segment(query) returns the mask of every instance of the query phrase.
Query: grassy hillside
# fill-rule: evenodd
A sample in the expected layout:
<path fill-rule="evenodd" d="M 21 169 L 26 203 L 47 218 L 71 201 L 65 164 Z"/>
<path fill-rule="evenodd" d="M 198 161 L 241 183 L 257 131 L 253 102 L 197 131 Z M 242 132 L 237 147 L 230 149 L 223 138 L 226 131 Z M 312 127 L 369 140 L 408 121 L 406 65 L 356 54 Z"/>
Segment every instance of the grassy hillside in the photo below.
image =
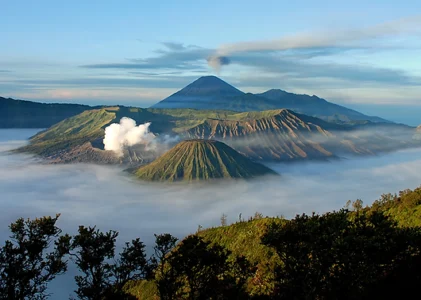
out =
<path fill-rule="evenodd" d="M 95 140 L 103 138 L 104 134 L 103 128 L 117 117 L 114 112 L 103 109 L 99 109 L 95 110 L 86 111 L 78 115 L 62 121 L 48 129 L 32 137 L 29 145 L 19 149 L 19 151 L 33 153 L 48 157 L 56 154 L 64 150 L 70 149 L 74 147 L 81 146 L 86 143 L 95 141 Z"/>
<path fill-rule="evenodd" d="M 135 176 L 143 180 L 162 181 L 189 181 L 204 180 L 222 178 L 250 178 L 267 174 L 275 174 L 275 172 L 260 164 L 253 162 L 225 144 L 221 142 L 209 140 L 187 140 L 180 143 L 153 162 L 134 171 Z"/>
<path fill-rule="evenodd" d="M 274 286 L 274 278 L 273 274 L 276 267 L 280 265 L 280 260 L 277 254 L 270 248 L 260 243 L 261 239 L 267 232 L 268 226 L 274 222 L 278 224 L 283 224 L 286 220 L 279 218 L 262 218 L 258 216 L 247 221 L 241 221 L 228 226 L 217 227 L 203 230 L 197 233 L 200 236 L 206 241 L 222 246 L 231 251 L 233 256 L 245 256 L 249 262 L 258 267 L 254 277 L 249 280 L 247 286 L 248 292 L 252 295 L 269 295 L 273 292 Z"/>
<path fill-rule="evenodd" d="M 61 155 L 60 151 L 64 151 L 68 152 L 87 143 L 93 144 L 97 147 L 101 148 L 104 135 L 104 128 L 112 123 L 117 123 L 123 117 L 128 117 L 133 119 L 139 124 L 148 122 L 152 122 L 150 129 L 156 134 L 166 133 L 175 134 L 200 123 L 205 119 L 209 117 L 225 117 L 234 112 L 222 111 L 200 111 L 188 109 L 177 110 L 159 109 L 145 109 L 130 107 L 124 107 L 116 106 L 86 111 L 78 115 L 71 117 L 60 122 L 31 138 L 29 145 L 18 150 L 20 151 L 33 153 L 47 157 L 56 157 Z"/>

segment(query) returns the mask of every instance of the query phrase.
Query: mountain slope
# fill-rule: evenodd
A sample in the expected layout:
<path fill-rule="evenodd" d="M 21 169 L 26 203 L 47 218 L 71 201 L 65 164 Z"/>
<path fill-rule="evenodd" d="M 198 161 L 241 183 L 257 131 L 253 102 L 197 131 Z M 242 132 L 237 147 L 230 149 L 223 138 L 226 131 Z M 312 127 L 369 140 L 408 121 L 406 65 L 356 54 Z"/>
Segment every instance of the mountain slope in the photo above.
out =
<path fill-rule="evenodd" d="M 140 179 L 156 181 L 190 181 L 205 180 L 221 178 L 251 178 L 262 175 L 269 174 L 275 174 L 275 172 L 260 164 L 251 161 L 233 149 L 221 142 L 206 140 L 188 140 L 180 143 L 160 157 L 148 165 L 139 168 L 133 172 Z"/>
<path fill-rule="evenodd" d="M 87 110 L 92 109 L 92 107 L 86 105 L 72 104 L 61 104 L 57 103 L 53 104 L 41 103 L 0 97 L 0 128 L 47 128 L 65 119 Z"/>
<path fill-rule="evenodd" d="M 107 107 L 105 108 L 90 110 L 64 120 L 45 130 L 32 137 L 28 145 L 18 149 L 15 151 L 22 152 L 28 152 L 36 154 L 48 159 L 53 163 L 87 162 L 96 163 L 123 163 L 136 164 L 149 161 L 156 157 L 149 151 L 144 152 L 144 147 L 139 146 L 125 151 L 125 156 L 121 158 L 117 157 L 112 151 L 105 151 L 103 143 L 105 128 L 112 123 L 118 123 L 122 117 L 128 117 L 134 119 L 139 125 L 148 122 L 152 122 L 151 129 L 155 132 L 171 132 L 172 127 L 175 126 L 175 117 L 168 114 L 160 114 L 144 109 L 129 107 Z"/>
<path fill-rule="evenodd" d="M 285 161 L 309 159 L 323 159 L 352 154 L 364 155 L 419 146 L 421 141 L 414 132 L 415 128 L 395 124 L 373 123 L 366 121 L 360 124 L 351 125 L 330 123 L 317 118 L 300 114 L 284 109 L 255 112 L 238 112 L 218 110 L 170 109 L 143 109 L 131 107 L 107 107 L 87 111 L 62 121 L 31 138 L 30 144 L 17 150 L 37 154 L 56 163 L 81 162 L 104 163 L 126 163 L 133 166 L 151 161 L 172 145 L 165 141 L 166 135 L 183 139 L 213 139 L 223 141 L 244 155 L 254 160 L 273 161 Z M 118 123 L 122 117 L 132 118 L 138 125 L 151 121 L 150 130 L 157 136 L 157 140 L 167 144 L 153 153 L 141 147 L 132 147 L 126 151 L 124 157 L 116 157 L 113 152 L 103 150 L 104 128 L 113 123 Z"/>
<path fill-rule="evenodd" d="M 249 113 L 242 113 L 230 116 L 230 119 L 226 120 L 209 119 L 199 125 L 188 130 L 185 134 L 188 138 L 215 139 L 222 140 L 234 148 L 248 157 L 258 160 L 281 160 L 315 158 L 326 158 L 335 156 L 331 152 L 321 146 L 320 143 L 313 142 L 310 137 L 317 137 L 323 140 L 328 139 L 332 134 L 316 124 L 304 121 L 291 111 L 283 109 L 270 111 Z"/>
<path fill-rule="evenodd" d="M 315 95 L 311 96 L 303 94 L 295 94 L 277 89 L 273 89 L 257 95 L 271 101 L 275 105 L 295 111 L 295 112 L 318 117 L 330 121 L 342 121 L 346 122 L 354 120 L 367 120 L 373 122 L 389 122 L 386 120 L 378 117 L 368 116 L 351 109 L 329 102 L 324 99 L 320 98 Z"/>
<path fill-rule="evenodd" d="M 368 116 L 351 109 L 332 103 L 315 96 L 301 95 L 290 93 L 280 90 L 273 89 L 263 93 L 259 94 L 244 93 L 230 85 L 224 81 L 214 76 L 205 76 L 200 78 L 174 94 L 152 106 L 152 108 L 183 108 L 206 109 L 222 109 L 238 111 L 251 111 L 281 109 L 283 108 L 290 109 L 296 112 L 321 118 L 325 120 L 337 122 L 362 121 L 367 120 L 373 122 L 389 122 L 379 117 Z"/>

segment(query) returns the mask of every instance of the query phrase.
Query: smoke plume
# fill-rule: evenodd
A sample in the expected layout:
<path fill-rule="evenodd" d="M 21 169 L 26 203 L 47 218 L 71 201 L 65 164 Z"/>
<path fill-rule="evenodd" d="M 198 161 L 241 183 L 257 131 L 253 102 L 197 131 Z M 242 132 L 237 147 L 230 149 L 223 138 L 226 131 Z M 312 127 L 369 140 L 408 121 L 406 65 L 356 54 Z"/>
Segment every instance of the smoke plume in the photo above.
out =
<path fill-rule="evenodd" d="M 220 68 L 225 65 L 229 65 L 230 64 L 230 60 L 228 57 L 224 56 L 212 55 L 214 56 L 209 56 L 207 59 L 208 65 L 211 67 L 218 73 L 220 72 Z"/>
<path fill-rule="evenodd" d="M 105 150 L 110 150 L 114 151 L 117 155 L 122 156 L 124 148 L 128 146 L 132 146 L 138 144 L 143 144 L 147 145 L 151 143 L 155 138 L 154 134 L 150 132 L 149 127 L 151 124 L 150 122 L 136 126 L 136 122 L 132 118 L 123 117 L 120 121 L 120 123 L 114 123 L 105 128 L 105 136 L 103 140 Z"/>

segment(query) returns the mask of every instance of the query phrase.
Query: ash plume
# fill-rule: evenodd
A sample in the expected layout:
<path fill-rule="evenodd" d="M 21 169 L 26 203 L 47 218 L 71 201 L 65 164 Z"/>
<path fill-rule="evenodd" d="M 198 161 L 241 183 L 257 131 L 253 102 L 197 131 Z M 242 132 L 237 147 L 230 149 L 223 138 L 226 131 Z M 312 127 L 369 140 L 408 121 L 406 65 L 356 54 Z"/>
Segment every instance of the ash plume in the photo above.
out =
<path fill-rule="evenodd" d="M 209 56 L 207 59 L 208 65 L 211 67 L 219 74 L 221 67 L 225 65 L 229 65 L 230 64 L 230 60 L 229 58 L 225 56 L 213 55 L 214 56 Z"/>

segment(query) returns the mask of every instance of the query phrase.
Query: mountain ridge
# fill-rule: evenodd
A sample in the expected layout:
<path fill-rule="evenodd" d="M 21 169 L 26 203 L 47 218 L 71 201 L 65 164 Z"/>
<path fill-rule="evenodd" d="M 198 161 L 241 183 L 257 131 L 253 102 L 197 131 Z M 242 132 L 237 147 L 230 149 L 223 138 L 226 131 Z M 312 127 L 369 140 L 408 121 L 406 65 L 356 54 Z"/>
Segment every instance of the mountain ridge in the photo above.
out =
<path fill-rule="evenodd" d="M 153 105 L 151 108 L 182 108 L 205 109 L 225 109 L 237 111 L 247 111 L 268 110 L 282 108 L 290 109 L 298 113 L 321 118 L 328 121 L 337 122 L 359 121 L 366 120 L 373 122 L 391 122 L 382 118 L 374 116 L 368 116 L 353 110 L 318 97 L 314 95 L 296 94 L 277 89 L 271 89 L 265 92 L 257 94 L 247 93 L 242 92 L 223 80 L 215 76 L 203 76 L 175 93 Z"/>
<path fill-rule="evenodd" d="M 124 158 L 111 159 L 113 154 L 103 148 L 104 128 L 113 123 L 117 123 L 124 117 L 132 118 L 138 124 L 151 122 L 150 130 L 159 137 L 161 135 L 177 136 L 181 139 L 213 139 L 221 141 L 248 157 L 256 161 L 282 161 L 335 158 L 340 155 L 360 154 L 372 154 L 415 146 L 419 145 L 419 139 L 414 136 L 415 128 L 396 126 L 392 124 L 385 124 L 365 122 L 360 125 L 347 125 L 330 123 L 320 119 L 296 113 L 286 109 L 253 112 L 213 111 L 186 109 L 145 109 L 130 107 L 108 107 L 87 111 L 62 121 L 32 137 L 29 144 L 17 150 L 19 152 L 28 152 L 36 154 L 56 163 L 78 162 L 109 163 L 118 163 L 134 165 L 156 158 L 153 153 L 146 153 L 141 149 L 134 149 L 125 152 Z"/>
<path fill-rule="evenodd" d="M 357 111 L 328 101 L 315 95 L 300 94 L 296 94 L 277 89 L 272 89 L 256 95 L 269 99 L 269 100 L 281 102 L 284 107 L 299 113 L 312 116 L 317 115 L 318 117 L 322 116 L 324 119 L 334 121 L 335 119 L 338 121 L 363 120 L 365 119 L 374 122 L 383 122 L 394 123 L 379 117 L 365 115 Z"/>
<path fill-rule="evenodd" d="M 289 110 L 283 109 L 273 111 L 250 113 L 240 113 L 233 118 L 224 120 L 210 119 L 206 120 L 202 123 L 186 131 L 185 135 L 189 138 L 214 139 L 223 141 L 241 153 L 252 159 L 259 160 L 279 160 L 317 158 L 333 158 L 334 154 L 323 147 L 320 143 L 314 142 L 307 136 L 312 135 L 316 135 L 324 139 L 328 139 L 332 134 L 315 124 L 305 122 Z"/>

